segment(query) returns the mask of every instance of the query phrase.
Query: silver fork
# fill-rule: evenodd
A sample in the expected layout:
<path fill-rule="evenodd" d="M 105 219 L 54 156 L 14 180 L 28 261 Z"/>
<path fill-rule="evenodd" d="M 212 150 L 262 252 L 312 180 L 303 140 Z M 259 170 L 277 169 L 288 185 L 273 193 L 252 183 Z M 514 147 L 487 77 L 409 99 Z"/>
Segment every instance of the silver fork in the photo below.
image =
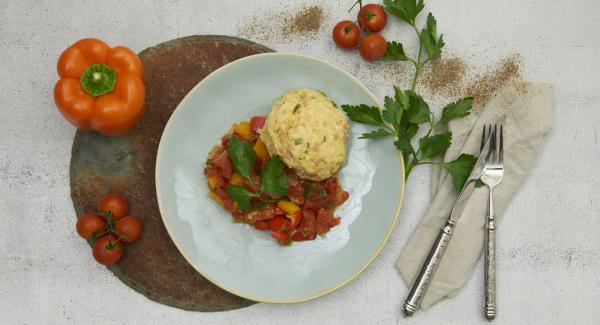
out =
<path fill-rule="evenodd" d="M 504 173 L 503 156 L 503 130 L 502 125 L 498 126 L 494 124 L 494 129 L 490 124 L 489 131 L 492 135 L 490 145 L 487 162 L 483 170 L 481 178 L 482 182 L 489 188 L 489 211 L 486 224 L 485 249 L 485 306 L 484 311 L 485 317 L 489 320 L 493 320 L 496 315 L 495 297 L 496 299 L 495 286 L 495 215 L 493 193 L 494 188 L 499 185 L 502 181 Z"/>

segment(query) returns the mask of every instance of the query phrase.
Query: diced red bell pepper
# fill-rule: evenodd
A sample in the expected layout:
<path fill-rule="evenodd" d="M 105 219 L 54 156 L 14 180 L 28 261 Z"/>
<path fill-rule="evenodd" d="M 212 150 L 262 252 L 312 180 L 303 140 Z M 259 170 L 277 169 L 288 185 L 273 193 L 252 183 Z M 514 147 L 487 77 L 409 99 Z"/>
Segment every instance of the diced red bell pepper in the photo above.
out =
<path fill-rule="evenodd" d="M 266 117 L 264 116 L 253 116 L 250 122 L 251 130 L 256 132 L 257 130 L 262 128 L 264 125 L 266 121 Z"/>
<path fill-rule="evenodd" d="M 269 220 L 270 230 L 281 232 L 289 230 L 291 227 L 291 222 L 287 218 L 280 216 L 276 216 Z"/>
<path fill-rule="evenodd" d="M 288 214 L 285 216 L 289 219 L 290 219 L 291 224 L 291 228 L 294 229 L 299 225 L 302 218 L 302 211 L 298 211 L 292 214 Z"/>

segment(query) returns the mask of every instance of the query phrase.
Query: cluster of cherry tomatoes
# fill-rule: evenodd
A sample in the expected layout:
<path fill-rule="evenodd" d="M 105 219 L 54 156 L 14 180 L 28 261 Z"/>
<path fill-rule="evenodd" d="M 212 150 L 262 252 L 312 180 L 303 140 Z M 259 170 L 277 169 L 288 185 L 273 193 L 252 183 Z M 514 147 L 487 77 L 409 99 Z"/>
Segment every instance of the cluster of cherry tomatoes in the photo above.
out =
<path fill-rule="evenodd" d="M 358 47 L 361 55 L 365 60 L 371 61 L 384 56 L 387 50 L 387 43 L 384 37 L 378 34 L 385 26 L 387 22 L 387 15 L 384 9 L 380 5 L 374 4 L 369 4 L 362 6 L 362 1 L 357 1 L 360 5 L 359 12 L 357 18 L 357 22 L 346 20 L 340 22 L 333 28 L 333 37 L 334 41 L 338 47 L 348 49 Z M 361 40 L 361 34 L 365 35 Z"/>
<path fill-rule="evenodd" d="M 96 261 L 101 264 L 106 265 L 114 264 L 120 259 L 123 253 L 123 246 L 122 242 L 132 242 L 138 239 L 141 235 L 142 225 L 135 217 L 127 215 L 128 211 L 128 203 L 125 199 L 118 195 L 113 193 L 108 193 L 100 198 L 97 207 L 98 213 L 86 212 L 79 216 L 76 224 L 76 228 L 79 235 L 85 239 L 93 242 L 93 255 Z"/>

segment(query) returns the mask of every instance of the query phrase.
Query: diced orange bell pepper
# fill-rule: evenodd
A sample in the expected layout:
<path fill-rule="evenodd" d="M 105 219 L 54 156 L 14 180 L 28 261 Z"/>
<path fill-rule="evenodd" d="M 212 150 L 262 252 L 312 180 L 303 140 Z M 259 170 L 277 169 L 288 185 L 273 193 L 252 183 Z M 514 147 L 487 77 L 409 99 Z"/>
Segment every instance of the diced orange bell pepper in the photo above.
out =
<path fill-rule="evenodd" d="M 251 136 L 252 132 L 250 124 L 247 122 L 242 122 L 236 125 L 235 125 L 233 129 L 235 133 L 242 137 L 247 138 Z"/>
<path fill-rule="evenodd" d="M 215 189 L 217 181 L 219 176 L 210 176 L 212 177 L 208 177 L 207 181 L 210 189 Z"/>
<path fill-rule="evenodd" d="M 210 191 L 209 194 L 212 199 L 218 203 L 223 206 L 224 204 L 223 200 L 214 192 L 212 191 Z"/>
<path fill-rule="evenodd" d="M 241 186 L 244 184 L 243 181 L 242 176 L 236 173 L 233 173 L 229 181 L 229 184 L 236 186 Z"/>
<path fill-rule="evenodd" d="M 301 210 L 300 209 L 295 203 L 289 201 L 283 200 L 282 200 L 278 202 L 278 206 L 281 210 L 285 211 L 288 215 L 291 215 Z"/>
<path fill-rule="evenodd" d="M 258 157 L 262 159 L 266 159 L 268 156 L 268 154 L 266 146 L 260 139 L 258 139 L 255 144 L 253 148 L 256 155 Z"/>

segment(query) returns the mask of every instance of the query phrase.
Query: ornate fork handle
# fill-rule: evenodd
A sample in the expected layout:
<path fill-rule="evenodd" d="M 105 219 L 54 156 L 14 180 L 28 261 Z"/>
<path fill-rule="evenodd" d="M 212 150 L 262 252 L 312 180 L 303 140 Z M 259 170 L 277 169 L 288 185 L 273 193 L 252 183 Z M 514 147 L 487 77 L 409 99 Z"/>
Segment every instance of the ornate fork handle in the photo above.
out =
<path fill-rule="evenodd" d="M 485 275 L 485 310 L 484 308 L 485 317 L 489 320 L 494 320 L 496 313 L 495 298 L 496 294 L 495 287 L 495 275 L 496 271 L 495 266 L 495 219 L 493 195 L 493 189 L 490 187 L 489 194 L 489 213 L 486 224 L 485 249 L 485 267 L 484 271 Z"/>
<path fill-rule="evenodd" d="M 452 235 L 454 226 L 455 225 L 454 221 L 449 219 L 438 235 L 421 269 L 414 282 L 410 292 L 406 300 L 404 307 L 404 313 L 408 316 L 412 315 L 419 307 L 422 299 L 426 292 L 429 286 L 437 268 L 445 252 Z"/>

